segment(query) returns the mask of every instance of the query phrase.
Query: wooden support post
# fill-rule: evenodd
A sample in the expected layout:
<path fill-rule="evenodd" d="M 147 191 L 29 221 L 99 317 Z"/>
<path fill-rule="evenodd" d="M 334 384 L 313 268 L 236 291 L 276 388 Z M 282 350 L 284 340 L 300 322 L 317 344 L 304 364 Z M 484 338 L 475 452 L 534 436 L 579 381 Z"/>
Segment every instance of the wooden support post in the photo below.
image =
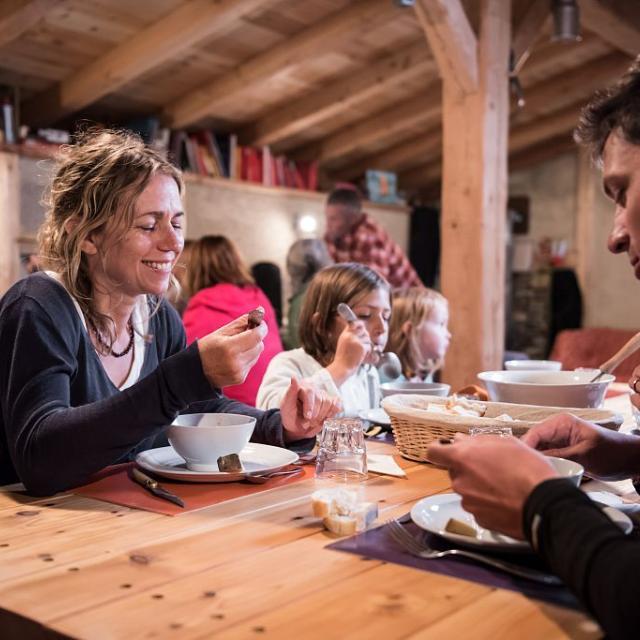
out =
<path fill-rule="evenodd" d="M 443 79 L 443 129 L 442 238 L 441 277 L 443 292 L 450 304 L 450 327 L 453 335 L 444 376 L 454 389 L 475 382 L 479 371 L 501 368 L 504 346 L 507 159 L 507 146 L 509 111 L 508 86 L 508 70 L 510 43 L 510 3 L 499 0 L 481 0 L 480 36 L 477 40 L 478 83 L 476 91 L 469 91 L 470 82 L 460 82 L 461 59 L 469 61 L 473 56 L 460 56 L 439 68 Z M 422 26 L 430 19 L 434 4 L 440 8 L 434 14 L 440 21 L 437 32 L 443 34 L 441 0 L 419 0 Z M 466 32 L 463 28 L 451 27 L 446 47 L 433 55 L 440 62 L 456 41 L 455 34 Z M 435 29 L 424 29 L 432 49 L 439 46 L 444 38 L 429 37 Z M 463 44 L 465 51 L 469 51 L 468 34 Z M 451 14 L 461 15 L 451 10 L 452 1 L 446 0 Z M 471 69 L 466 80 L 474 76 Z"/>
<path fill-rule="evenodd" d="M 19 188 L 19 158 L 16 154 L 0 152 L 0 296 L 17 280 L 19 273 L 19 255 L 17 241 L 20 227 L 19 220 L 19 207 L 20 203 Z"/>

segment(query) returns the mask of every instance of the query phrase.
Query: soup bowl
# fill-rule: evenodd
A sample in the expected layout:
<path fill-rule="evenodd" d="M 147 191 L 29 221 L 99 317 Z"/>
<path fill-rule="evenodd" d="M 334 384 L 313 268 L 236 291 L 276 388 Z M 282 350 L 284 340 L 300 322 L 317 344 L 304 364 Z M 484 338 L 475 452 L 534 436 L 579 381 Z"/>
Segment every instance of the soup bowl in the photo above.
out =
<path fill-rule="evenodd" d="M 206 472 L 219 471 L 217 461 L 219 457 L 234 453 L 239 454 L 248 443 L 255 427 L 256 418 L 238 414 L 216 413 L 196 413 L 178 416 L 168 429 L 167 436 L 171 445 L 180 456 L 185 459 L 187 468 L 193 471 L 201 471 Z"/>
<path fill-rule="evenodd" d="M 612 375 L 603 375 L 597 382 L 589 382 L 594 376 L 594 371 L 486 371 L 477 375 L 486 387 L 491 400 L 501 402 L 559 407 L 596 408 L 601 406 L 608 386 L 616 378 Z"/>
<path fill-rule="evenodd" d="M 575 486 L 579 486 L 581 480 L 584 472 L 584 469 L 582 465 L 576 462 L 563 458 L 551 456 L 547 456 L 546 458 L 552 465 L 561 477 L 571 481 Z"/>

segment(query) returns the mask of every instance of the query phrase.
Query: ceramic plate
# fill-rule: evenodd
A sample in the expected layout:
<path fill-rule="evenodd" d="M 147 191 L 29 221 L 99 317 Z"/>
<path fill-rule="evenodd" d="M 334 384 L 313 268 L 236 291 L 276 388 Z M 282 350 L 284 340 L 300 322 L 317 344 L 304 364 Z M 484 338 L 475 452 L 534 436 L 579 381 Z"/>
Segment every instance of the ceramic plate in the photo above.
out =
<path fill-rule="evenodd" d="M 136 457 L 136 461 L 139 466 L 160 476 L 176 480 L 191 482 L 206 482 L 213 483 L 238 481 L 243 479 L 247 473 L 266 473 L 278 470 L 288 465 L 296 462 L 299 458 L 297 454 L 284 448 L 255 443 L 250 443 L 239 453 L 244 472 L 233 473 L 216 471 L 198 472 L 187 469 L 184 459 L 179 456 L 171 446 L 153 449 L 139 453 Z"/>
<path fill-rule="evenodd" d="M 525 541 L 515 539 L 481 527 L 475 521 L 474 517 L 463 509 L 461 505 L 461 497 L 454 493 L 447 493 L 427 497 L 415 504 L 411 511 L 411 519 L 422 529 L 446 539 L 457 546 L 472 547 L 480 547 L 491 550 L 519 553 L 526 553 L 531 551 L 530 545 Z M 443 529 L 451 517 L 475 527 L 478 532 L 477 538 L 451 533 Z M 609 506 L 601 505 L 605 514 L 626 533 L 630 532 L 633 527 L 631 520 L 619 510 Z"/>
<path fill-rule="evenodd" d="M 358 413 L 358 417 L 363 420 L 366 420 L 372 423 L 387 426 L 391 426 L 391 420 L 389 416 L 385 410 L 381 408 L 371 409 L 363 410 Z"/>

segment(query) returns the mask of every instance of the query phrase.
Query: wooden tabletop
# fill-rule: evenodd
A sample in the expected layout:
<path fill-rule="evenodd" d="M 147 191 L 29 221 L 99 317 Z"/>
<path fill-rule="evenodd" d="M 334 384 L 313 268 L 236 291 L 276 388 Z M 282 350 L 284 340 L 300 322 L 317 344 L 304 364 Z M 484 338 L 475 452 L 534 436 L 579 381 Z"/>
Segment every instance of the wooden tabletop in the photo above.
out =
<path fill-rule="evenodd" d="M 598 638 L 602 635 L 595 623 L 581 613 L 530 600 L 517 593 L 326 549 L 334 540 L 311 515 L 309 495 L 317 488 L 313 479 L 175 517 L 138 511 L 72 495 L 33 500 L 8 492 L 0 493 L 0 636 L 3 640 L 66 637 L 94 639 L 190 638 L 340 638 L 483 639 Z M 417 499 L 451 489 L 447 473 L 425 464 L 412 463 L 396 457 L 408 474 L 407 480 L 372 475 L 360 488 L 367 499 L 379 501 L 381 520 L 406 513 Z M 392 453 L 396 450 L 382 443 L 369 444 L 370 450 Z"/>

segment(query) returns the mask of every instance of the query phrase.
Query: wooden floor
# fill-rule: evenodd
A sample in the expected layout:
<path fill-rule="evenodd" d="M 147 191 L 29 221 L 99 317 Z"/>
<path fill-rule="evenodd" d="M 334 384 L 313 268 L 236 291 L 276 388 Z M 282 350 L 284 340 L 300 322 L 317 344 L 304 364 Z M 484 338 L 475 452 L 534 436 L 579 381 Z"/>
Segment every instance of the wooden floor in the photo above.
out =
<path fill-rule="evenodd" d="M 602 637 L 597 625 L 581 614 L 529 600 L 518 594 L 323 548 L 334 540 L 311 515 L 309 496 L 317 486 L 310 480 L 175 517 L 134 510 L 71 495 L 31 501 L 10 493 L 0 493 L 0 636 L 3 640 L 68 637 L 93 639 L 114 638 L 273 638 L 408 638 L 541 639 Z M 448 474 L 430 466 L 403 461 L 408 479 L 373 476 L 360 488 L 367 499 L 380 501 L 381 520 L 406 513 L 417 498 L 449 490 Z M 378 442 L 371 448 L 394 452 Z"/>

